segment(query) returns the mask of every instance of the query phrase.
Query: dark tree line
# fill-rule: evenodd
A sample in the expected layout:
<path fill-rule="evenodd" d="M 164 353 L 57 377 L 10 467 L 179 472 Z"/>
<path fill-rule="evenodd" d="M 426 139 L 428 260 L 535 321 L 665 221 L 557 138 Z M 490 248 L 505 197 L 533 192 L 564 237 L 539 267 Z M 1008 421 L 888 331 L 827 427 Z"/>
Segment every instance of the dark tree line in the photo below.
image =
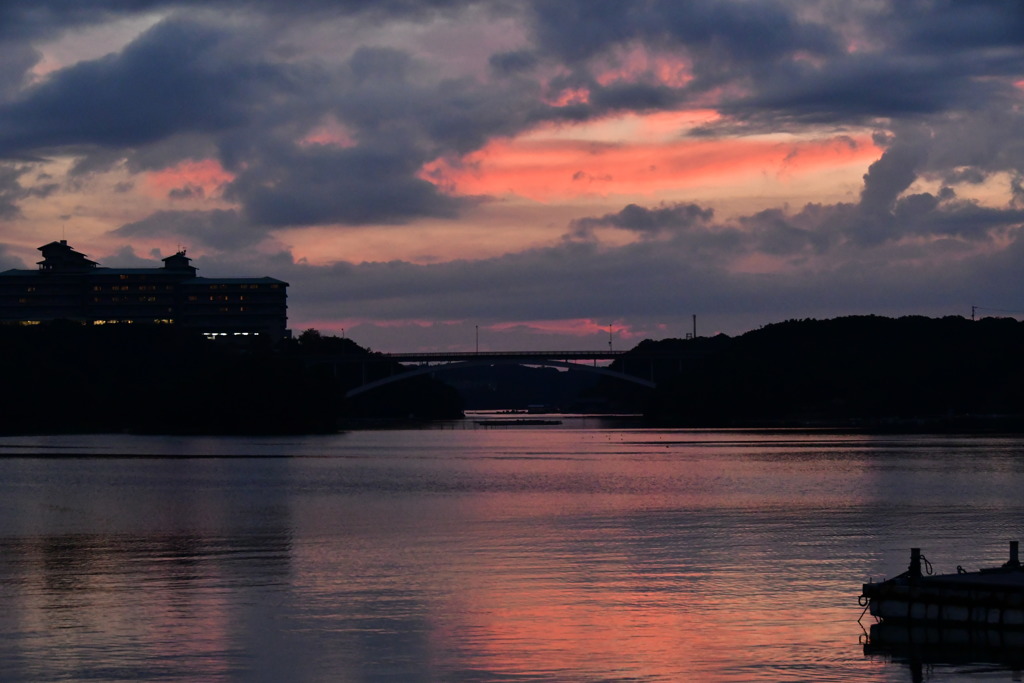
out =
<path fill-rule="evenodd" d="M 692 354 L 685 362 L 661 360 L 658 389 L 648 397 L 646 412 L 652 419 L 680 424 L 707 426 L 794 424 L 1020 427 L 1024 422 L 1024 323 L 1002 317 L 973 321 L 958 317 L 945 318 L 856 316 L 825 320 L 794 320 L 770 325 L 734 338 L 723 336 L 705 339 L 644 342 L 633 353 L 673 352 Z"/>
<path fill-rule="evenodd" d="M 345 420 L 370 418 L 435 419 L 461 416 L 462 400 L 454 388 L 427 376 L 414 377 L 347 400 L 346 391 L 367 382 L 407 371 L 401 366 L 346 339 L 322 335 L 313 329 L 278 344 L 215 342 L 165 326 L 88 326 L 60 321 L 32 327 L 0 326 L 0 433 L 106 432 L 177 433 L 299 433 L 335 431 Z M 861 316 L 822 320 L 796 320 L 770 325 L 740 336 L 642 342 L 615 365 L 659 382 L 654 391 L 604 379 L 593 391 L 621 410 L 640 408 L 655 422 L 688 426 L 831 425 L 839 426 L 1021 429 L 1024 425 L 1024 323 L 1000 318 L 983 319 Z"/>
<path fill-rule="evenodd" d="M 402 367 L 389 362 L 349 341 L 308 331 L 297 338 L 276 343 L 213 341 L 169 327 L 147 326 L 87 326 L 59 320 L 51 324 L 28 327 L 0 326 L 0 374 L 4 385 L 0 397 L 0 433 L 106 432 L 127 431 L 146 433 L 299 433 L 335 431 L 341 419 L 356 417 L 405 418 L 455 417 L 462 413 L 457 394 L 444 384 L 423 376 L 347 400 L 344 393 L 361 382 L 402 371 Z M 322 359 L 344 357 L 350 361 L 332 365 Z"/>

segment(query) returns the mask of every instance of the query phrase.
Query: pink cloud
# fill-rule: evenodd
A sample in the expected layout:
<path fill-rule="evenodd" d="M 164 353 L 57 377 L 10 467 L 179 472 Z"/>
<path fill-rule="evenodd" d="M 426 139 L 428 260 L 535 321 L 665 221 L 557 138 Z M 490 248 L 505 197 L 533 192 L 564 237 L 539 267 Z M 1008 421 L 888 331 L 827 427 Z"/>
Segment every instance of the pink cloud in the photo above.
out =
<path fill-rule="evenodd" d="M 595 79 L 603 86 L 618 82 L 642 82 L 655 83 L 675 88 L 681 88 L 688 84 L 693 78 L 690 62 L 676 55 L 654 53 L 641 45 L 634 45 L 622 50 L 617 54 L 597 66 L 599 73 Z"/>
<path fill-rule="evenodd" d="M 299 145 L 304 147 L 320 145 L 346 148 L 355 146 L 356 142 L 347 127 L 332 118 L 314 128 L 304 137 L 299 141 Z"/>
<path fill-rule="evenodd" d="M 172 167 L 148 173 L 145 179 L 146 184 L 154 194 L 162 197 L 182 188 L 197 188 L 202 191 L 195 193 L 208 197 L 218 195 L 221 187 L 232 180 L 234 176 L 223 168 L 217 160 L 210 159 L 195 161 L 186 161 Z"/>
<path fill-rule="evenodd" d="M 545 103 L 550 106 L 559 107 L 563 107 L 578 104 L 585 104 L 589 102 L 590 98 L 590 93 L 588 89 L 584 88 L 573 88 L 562 90 L 552 97 L 545 99 Z"/>

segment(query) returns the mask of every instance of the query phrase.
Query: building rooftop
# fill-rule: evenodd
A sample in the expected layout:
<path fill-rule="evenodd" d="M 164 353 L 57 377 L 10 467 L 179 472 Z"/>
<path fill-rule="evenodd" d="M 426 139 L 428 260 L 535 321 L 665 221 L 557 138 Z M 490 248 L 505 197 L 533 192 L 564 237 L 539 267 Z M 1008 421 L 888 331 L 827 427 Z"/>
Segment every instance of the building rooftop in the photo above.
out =
<path fill-rule="evenodd" d="M 210 278 L 199 277 L 183 250 L 163 259 L 163 264 L 151 267 L 113 268 L 101 267 L 60 240 L 38 248 L 45 254 L 38 270 L 12 269 L 0 272 L 0 324 L 34 325 L 49 320 L 68 319 L 99 325 L 127 323 L 174 324 L 217 336 L 265 334 L 277 339 L 287 336 L 287 282 L 267 276 Z"/>

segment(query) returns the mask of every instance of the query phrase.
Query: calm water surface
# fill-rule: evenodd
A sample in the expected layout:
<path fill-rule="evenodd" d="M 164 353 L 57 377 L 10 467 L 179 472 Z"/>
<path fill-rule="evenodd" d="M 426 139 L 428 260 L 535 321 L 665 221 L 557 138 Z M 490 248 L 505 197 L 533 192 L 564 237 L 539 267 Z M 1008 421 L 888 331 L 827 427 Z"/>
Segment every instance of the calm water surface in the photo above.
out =
<path fill-rule="evenodd" d="M 836 435 L 824 433 L 627 429 L 569 420 L 559 427 L 475 428 L 471 419 L 446 429 L 370 431 L 301 438 L 191 438 L 112 436 L 0 438 L 0 679 L 4 681 L 961 681 L 1021 680 L 1002 651 L 973 652 L 968 659 L 866 650 L 857 599 L 862 582 L 903 572 L 911 546 L 921 546 L 939 573 L 1004 563 L 1008 539 L 1024 539 L 1024 439 L 983 436 L 948 437 Z"/>

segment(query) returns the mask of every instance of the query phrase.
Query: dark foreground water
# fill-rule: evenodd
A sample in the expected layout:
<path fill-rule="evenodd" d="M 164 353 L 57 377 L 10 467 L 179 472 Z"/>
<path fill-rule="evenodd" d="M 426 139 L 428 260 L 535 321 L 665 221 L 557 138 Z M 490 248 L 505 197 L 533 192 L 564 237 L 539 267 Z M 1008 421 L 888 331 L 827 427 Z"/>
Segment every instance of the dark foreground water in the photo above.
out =
<path fill-rule="evenodd" d="M 870 437 L 819 433 L 618 429 L 568 421 L 560 427 L 473 428 L 472 420 L 450 429 L 358 432 L 309 438 L 8 437 L 0 443 L 0 681 L 961 681 L 1020 680 L 1005 650 L 866 652 L 857 601 L 861 583 L 905 570 L 910 546 L 921 546 L 939 573 L 1001 564 L 1010 539 L 1024 539 L 1024 439 L 994 437 Z"/>

